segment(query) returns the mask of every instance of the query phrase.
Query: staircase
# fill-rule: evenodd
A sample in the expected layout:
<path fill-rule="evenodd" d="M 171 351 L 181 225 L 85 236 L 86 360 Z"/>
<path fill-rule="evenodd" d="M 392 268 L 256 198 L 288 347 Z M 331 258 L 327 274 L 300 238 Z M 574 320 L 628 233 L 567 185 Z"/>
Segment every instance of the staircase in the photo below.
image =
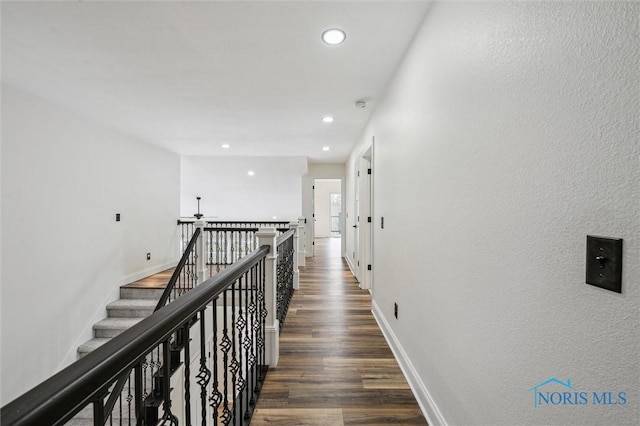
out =
<path fill-rule="evenodd" d="M 157 303 L 161 296 L 163 291 L 161 288 L 146 288 L 123 286 L 120 290 L 120 299 L 111 303 L 107 306 L 108 317 L 93 325 L 94 334 L 94 338 L 83 344 L 78 348 L 78 357 L 81 358 L 140 321 L 153 313 Z"/>
<path fill-rule="evenodd" d="M 172 270 L 168 270 L 120 288 L 120 299 L 107 305 L 107 317 L 93 325 L 94 338 L 86 342 L 78 347 L 78 359 L 83 357 L 121 333 L 139 322 L 153 313 L 168 281 Z M 147 389 L 154 389 L 153 396 L 147 397 L 145 405 L 151 407 L 150 418 L 157 416 L 159 403 L 154 395 L 160 395 L 162 391 L 158 386 L 162 382 L 152 383 L 150 377 L 145 377 Z M 91 404 L 82 410 L 66 424 L 69 426 L 86 426 L 93 425 L 93 409 Z M 136 420 L 127 417 L 120 417 L 124 414 L 115 409 L 112 415 L 111 423 L 120 424 L 130 424 Z M 128 389 L 123 389 L 121 399 L 126 399 Z"/>

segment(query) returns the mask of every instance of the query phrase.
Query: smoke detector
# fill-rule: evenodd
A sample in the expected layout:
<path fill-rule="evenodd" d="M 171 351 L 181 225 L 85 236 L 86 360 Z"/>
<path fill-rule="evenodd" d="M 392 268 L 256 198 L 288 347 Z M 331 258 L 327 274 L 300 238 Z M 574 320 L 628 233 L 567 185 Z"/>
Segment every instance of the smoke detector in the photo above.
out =
<path fill-rule="evenodd" d="M 355 107 L 359 109 L 367 108 L 366 107 L 366 102 L 363 100 L 359 100 L 355 102 Z"/>

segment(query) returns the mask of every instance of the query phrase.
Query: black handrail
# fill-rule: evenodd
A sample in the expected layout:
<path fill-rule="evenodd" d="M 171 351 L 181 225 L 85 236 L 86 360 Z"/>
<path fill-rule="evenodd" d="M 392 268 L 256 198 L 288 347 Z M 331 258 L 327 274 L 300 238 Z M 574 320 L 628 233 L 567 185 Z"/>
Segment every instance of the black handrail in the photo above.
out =
<path fill-rule="evenodd" d="M 204 230 L 206 232 L 257 232 L 261 229 L 254 227 L 250 228 L 244 228 L 222 227 L 218 228 L 214 227 L 205 227 Z M 283 233 L 287 232 L 291 230 L 290 228 L 274 228 L 279 232 Z"/>
<path fill-rule="evenodd" d="M 225 227 L 221 228 L 211 227 L 205 227 L 204 230 L 206 232 L 258 232 L 260 228 L 239 228 Z"/>
<path fill-rule="evenodd" d="M 238 220 L 230 221 L 213 221 L 209 220 L 204 222 L 208 223 L 206 224 L 215 225 L 227 224 L 234 225 L 251 224 L 278 225 L 289 225 L 290 221 L 270 220 L 254 220 L 236 221 Z M 181 218 L 177 220 L 177 225 L 184 224 L 192 224 L 196 222 L 196 219 L 188 218 Z"/>
<path fill-rule="evenodd" d="M 256 221 L 252 220 L 249 220 L 245 221 L 207 221 L 207 224 L 235 224 L 270 224 L 268 225 L 275 224 L 283 224 L 287 225 L 291 222 L 286 221 L 270 220 L 272 221 L 266 220 L 267 221 L 258 220 Z"/>
<path fill-rule="evenodd" d="M 167 285 L 164 290 L 162 295 L 154 311 L 156 311 L 165 305 L 185 265 L 190 255 L 194 248 L 201 231 L 200 227 L 196 229 L 180 260 L 173 273 Z"/>
<path fill-rule="evenodd" d="M 263 246 L 241 259 L 231 267 L 214 276 L 183 296 L 159 310 L 37 386 L 3 407 L 0 412 L 0 423 L 4 426 L 60 425 L 70 419 L 86 405 L 106 392 L 113 381 L 142 361 L 146 354 L 166 339 L 179 328 L 187 323 L 213 299 L 221 294 L 251 268 L 267 256 L 270 250 L 268 246 Z"/>

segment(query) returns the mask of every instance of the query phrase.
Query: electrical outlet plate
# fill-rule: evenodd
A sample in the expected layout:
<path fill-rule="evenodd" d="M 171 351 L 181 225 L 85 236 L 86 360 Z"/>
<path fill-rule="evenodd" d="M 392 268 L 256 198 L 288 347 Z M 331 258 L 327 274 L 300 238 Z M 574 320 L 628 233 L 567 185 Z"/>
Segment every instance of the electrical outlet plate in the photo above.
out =
<path fill-rule="evenodd" d="M 598 287 L 619 293 L 621 293 L 622 267 L 622 239 L 611 238 L 592 236 L 587 236 L 586 259 L 586 283 Z"/>

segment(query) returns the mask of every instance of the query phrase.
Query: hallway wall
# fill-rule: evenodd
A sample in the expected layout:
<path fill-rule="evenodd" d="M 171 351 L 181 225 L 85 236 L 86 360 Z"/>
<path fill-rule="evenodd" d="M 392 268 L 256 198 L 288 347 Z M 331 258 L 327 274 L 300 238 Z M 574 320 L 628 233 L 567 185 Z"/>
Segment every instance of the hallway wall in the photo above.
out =
<path fill-rule="evenodd" d="M 1 397 L 3 405 L 77 359 L 76 347 L 92 337 L 92 324 L 106 316 L 105 304 L 118 298 L 120 285 L 175 265 L 177 260 L 176 219 L 179 213 L 179 156 L 114 131 L 79 115 L 10 86 L 2 85 L 2 304 Z M 121 222 L 116 222 L 115 213 L 121 213 Z M 150 251 L 151 261 L 145 260 Z"/>
<path fill-rule="evenodd" d="M 408 373 L 432 425 L 638 424 L 640 399 L 638 354 L 640 350 L 640 173 L 638 138 L 638 4 L 591 2 L 436 2 L 345 168 L 352 171 L 361 151 L 375 136 L 374 185 L 374 308 Z M 597 235 L 624 238 L 623 292 L 619 295 L 585 284 L 585 235 Z M 588 392 L 588 404 L 533 406 L 533 387 L 553 377 L 565 382 L 570 379 L 575 391 Z M 626 392 L 625 405 L 594 405 L 592 392 Z M 353 213 L 353 186 L 348 178 L 347 191 L 349 215 Z M 393 318 L 394 301 L 399 304 L 398 319 Z"/>

